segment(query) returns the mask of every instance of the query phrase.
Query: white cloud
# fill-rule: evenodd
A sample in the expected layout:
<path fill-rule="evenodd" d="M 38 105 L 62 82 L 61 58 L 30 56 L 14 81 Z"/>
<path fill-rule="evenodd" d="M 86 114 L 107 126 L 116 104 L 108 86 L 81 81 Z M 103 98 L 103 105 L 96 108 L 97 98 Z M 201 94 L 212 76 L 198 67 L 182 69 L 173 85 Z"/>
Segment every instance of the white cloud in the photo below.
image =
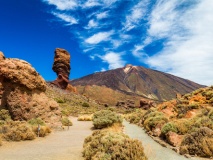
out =
<path fill-rule="evenodd" d="M 97 19 L 101 19 L 106 18 L 109 16 L 108 13 L 108 11 L 103 12 L 99 13 L 96 15 Z"/>
<path fill-rule="evenodd" d="M 175 9 L 177 6 L 177 5 L 181 3 L 179 0 L 168 1 L 162 0 L 158 0 L 156 5 L 151 13 L 149 23 L 150 27 L 148 30 L 149 35 L 153 37 L 161 38 L 171 36 L 170 32 L 171 33 L 172 33 L 176 32 L 179 28 L 178 27 L 182 28 L 180 25 L 179 27 L 177 21 L 179 21 L 182 14 L 182 13 Z"/>
<path fill-rule="evenodd" d="M 81 7 L 86 8 L 93 8 L 91 7 L 102 5 L 96 0 L 89 0 Z"/>
<path fill-rule="evenodd" d="M 59 13 L 53 12 L 52 14 L 64 21 L 68 23 L 67 25 L 69 25 L 78 24 L 78 20 L 77 20 L 73 17 L 69 15 L 63 13 Z"/>
<path fill-rule="evenodd" d="M 57 9 L 62 10 L 71 10 L 75 9 L 78 5 L 76 1 L 77 0 L 44 0 L 42 1 L 46 2 L 51 5 L 55 5 Z"/>
<path fill-rule="evenodd" d="M 107 70 L 105 68 L 101 68 L 101 72 L 103 72 Z"/>
<path fill-rule="evenodd" d="M 86 29 L 89 29 L 97 27 L 99 25 L 98 22 L 97 22 L 92 19 L 92 20 L 89 21 L 87 26 Z"/>
<path fill-rule="evenodd" d="M 110 36 L 114 33 L 114 31 L 111 31 L 107 32 L 101 32 L 97 33 L 90 37 L 85 40 L 86 43 L 93 44 L 97 44 L 103 41 L 107 41 L 110 40 Z"/>
<path fill-rule="evenodd" d="M 104 61 L 102 62 L 108 63 L 109 67 L 107 68 L 111 69 L 114 69 L 122 67 L 125 65 L 125 61 L 123 61 L 121 56 L 123 55 L 121 53 L 109 52 L 108 53 L 102 56 L 99 56 L 99 58 L 100 58 Z"/>
<path fill-rule="evenodd" d="M 213 44 L 213 21 L 212 17 L 213 13 L 213 4 L 211 0 L 202 0 L 192 8 L 185 12 L 175 10 L 173 4 L 170 4 L 169 1 L 160 1 L 159 5 L 153 10 L 155 20 L 151 21 L 150 35 L 158 37 L 166 36 L 169 37 L 169 41 L 165 45 L 164 49 L 159 53 L 147 59 L 147 63 L 154 68 L 169 72 L 169 73 L 192 80 L 198 83 L 209 85 L 213 85 Z M 158 22 L 163 25 L 160 27 L 156 27 Z M 159 13 L 159 17 L 166 17 L 164 18 L 157 18 Z M 180 30 L 181 27 L 184 30 Z M 154 32 L 154 28 L 156 29 Z"/>
<path fill-rule="evenodd" d="M 145 1 L 141 1 L 132 7 L 130 14 L 126 16 L 126 20 L 124 24 L 123 22 L 123 30 L 129 31 L 130 30 L 138 26 L 138 25 L 140 21 L 140 20 L 144 18 L 147 11 L 147 7 L 149 2 L 149 0 L 143 0 Z"/>

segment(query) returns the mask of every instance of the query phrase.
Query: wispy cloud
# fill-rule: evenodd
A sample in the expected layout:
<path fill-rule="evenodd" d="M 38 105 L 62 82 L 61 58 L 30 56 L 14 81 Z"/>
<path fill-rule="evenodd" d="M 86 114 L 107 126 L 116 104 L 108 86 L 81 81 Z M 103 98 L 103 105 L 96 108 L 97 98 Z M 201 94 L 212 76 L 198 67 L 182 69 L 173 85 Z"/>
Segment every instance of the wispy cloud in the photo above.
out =
<path fill-rule="evenodd" d="M 211 3 L 211 0 L 203 0 L 184 13 L 181 11 L 175 10 L 175 6 L 167 1 L 160 1 L 154 10 L 152 15 L 155 20 L 150 21 L 151 27 L 149 31 L 150 35 L 159 37 L 166 36 L 170 37 L 165 46 L 161 52 L 151 57 L 147 61 L 147 63 L 154 68 L 169 72 L 175 75 L 193 80 L 202 84 L 211 85 L 213 84 L 213 76 L 212 72 L 213 62 L 213 47 L 212 43 L 213 31 L 212 24 L 213 26 L 213 20 L 210 15 L 213 15 L 213 3 Z M 179 27 L 183 27 L 183 30 L 179 31 Z M 156 15 L 158 14 L 165 18 L 161 18 Z M 158 22 L 163 25 L 159 26 L 157 24 Z"/>
<path fill-rule="evenodd" d="M 106 18 L 109 16 L 108 13 L 108 11 L 103 12 L 99 13 L 96 15 L 97 19 L 101 19 Z"/>
<path fill-rule="evenodd" d="M 96 0 L 87 0 L 86 3 L 85 3 L 81 6 L 84 8 L 90 8 L 96 6 L 100 6 L 101 4 Z"/>
<path fill-rule="evenodd" d="M 102 56 L 99 56 L 99 58 L 100 58 L 104 61 L 102 62 L 108 63 L 109 66 L 108 69 L 114 69 L 122 67 L 125 65 L 125 61 L 123 60 L 122 59 L 121 54 L 119 53 L 112 52 L 108 52 L 108 53 Z"/>
<path fill-rule="evenodd" d="M 101 32 L 97 33 L 90 37 L 85 40 L 86 43 L 93 44 L 97 44 L 103 41 L 107 41 L 111 38 L 110 37 L 114 32 L 115 31 L 111 31 L 107 32 Z"/>
<path fill-rule="evenodd" d="M 147 6 L 149 1 L 147 0 L 143 0 L 145 1 L 140 1 L 135 5 L 131 8 L 130 12 L 131 13 L 126 16 L 126 20 L 124 24 L 123 22 L 124 28 L 123 26 L 123 30 L 127 30 L 128 31 L 136 27 L 138 27 L 138 25 L 140 21 L 140 20 L 144 18 L 147 11 Z"/>
<path fill-rule="evenodd" d="M 76 1 L 77 0 L 42 0 L 45 2 L 51 5 L 55 5 L 57 9 L 62 10 L 70 10 L 75 9 L 78 5 Z"/>
<path fill-rule="evenodd" d="M 98 26 L 99 25 L 98 22 L 97 22 L 93 19 L 91 19 L 88 23 L 88 25 L 84 28 L 89 29 L 94 28 Z"/>
<path fill-rule="evenodd" d="M 78 20 L 71 16 L 63 13 L 59 13 L 53 12 L 53 16 L 54 15 L 64 21 L 68 23 L 66 24 L 69 25 L 78 24 Z"/>

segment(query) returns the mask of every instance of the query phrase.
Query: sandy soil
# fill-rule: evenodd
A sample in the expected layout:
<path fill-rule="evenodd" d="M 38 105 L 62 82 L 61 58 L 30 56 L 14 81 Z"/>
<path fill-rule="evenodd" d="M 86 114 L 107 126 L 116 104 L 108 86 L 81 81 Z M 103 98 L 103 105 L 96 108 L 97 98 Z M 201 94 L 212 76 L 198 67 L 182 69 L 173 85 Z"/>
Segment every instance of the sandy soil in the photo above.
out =
<path fill-rule="evenodd" d="M 37 138 L 36 140 L 32 141 L 13 142 L 2 144 L 4 145 L 0 147 L 0 159 L 3 160 L 60 160 L 83 160 L 81 152 L 82 152 L 84 139 L 92 133 L 91 126 L 92 128 L 92 122 L 85 122 L 77 121 L 77 118 L 70 117 L 73 123 L 73 126 L 71 126 L 68 131 L 66 127 L 64 131 L 62 131 L 52 132 L 50 135 L 44 138 Z"/>

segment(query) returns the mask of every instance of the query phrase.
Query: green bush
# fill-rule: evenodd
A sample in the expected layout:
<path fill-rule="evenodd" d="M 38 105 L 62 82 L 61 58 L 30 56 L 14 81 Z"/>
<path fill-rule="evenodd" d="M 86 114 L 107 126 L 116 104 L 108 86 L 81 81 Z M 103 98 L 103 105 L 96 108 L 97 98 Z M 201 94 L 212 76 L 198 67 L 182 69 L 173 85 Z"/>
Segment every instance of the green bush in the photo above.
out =
<path fill-rule="evenodd" d="M 88 160 L 94 159 L 101 160 L 147 160 L 147 159 L 144 153 L 142 143 L 137 140 L 133 140 L 131 139 L 126 135 L 122 133 L 115 132 L 111 132 L 104 130 L 102 131 L 97 131 L 93 132 L 93 134 L 85 139 L 84 144 L 83 157 Z"/>
<path fill-rule="evenodd" d="M 65 103 L 67 101 L 59 98 L 55 98 L 55 101 L 58 103 Z"/>
<path fill-rule="evenodd" d="M 167 133 L 170 131 L 177 133 L 178 131 L 178 130 L 175 125 L 174 123 L 170 122 L 165 124 L 164 125 L 161 130 L 161 133 L 165 135 Z"/>
<path fill-rule="evenodd" d="M 113 112 L 109 110 L 100 110 L 102 111 L 95 112 L 92 119 L 93 119 L 93 122 L 94 128 L 99 129 L 105 128 L 111 126 L 115 123 L 122 123 L 122 117 L 114 112 Z"/>
<path fill-rule="evenodd" d="M 42 126 L 45 126 L 45 122 L 39 118 L 34 118 L 32 119 L 27 122 L 31 125 L 38 125 L 38 124 Z"/>
<path fill-rule="evenodd" d="M 85 102 L 81 105 L 84 107 L 90 107 L 88 103 Z"/>
<path fill-rule="evenodd" d="M 61 120 L 62 125 L 65 126 L 72 126 L 73 124 L 72 123 L 67 117 L 63 117 Z"/>
<path fill-rule="evenodd" d="M 143 123 L 142 121 L 144 128 L 145 126 L 145 129 L 149 131 L 156 127 L 157 125 L 161 126 L 168 122 L 168 120 L 164 115 L 163 113 L 157 111 L 153 111 L 153 112 L 146 113 L 144 116 Z"/>
<path fill-rule="evenodd" d="M 7 120 L 11 120 L 11 117 L 8 110 L 2 109 L 0 111 L 0 120 L 5 120 L 3 121 Z"/>

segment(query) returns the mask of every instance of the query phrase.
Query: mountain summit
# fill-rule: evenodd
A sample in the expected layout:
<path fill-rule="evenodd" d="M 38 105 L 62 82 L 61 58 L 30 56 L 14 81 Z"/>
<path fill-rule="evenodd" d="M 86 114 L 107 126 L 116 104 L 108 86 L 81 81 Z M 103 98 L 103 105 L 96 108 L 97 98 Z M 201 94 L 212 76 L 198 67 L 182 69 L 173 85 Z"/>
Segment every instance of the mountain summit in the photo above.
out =
<path fill-rule="evenodd" d="M 124 93 L 129 94 L 137 95 L 153 99 L 160 100 L 167 100 L 171 99 L 175 97 L 177 93 L 184 94 L 190 92 L 199 88 L 204 87 L 201 85 L 196 83 L 176 76 L 158 71 L 150 69 L 145 68 L 140 66 L 134 66 L 128 63 L 125 67 L 107 71 L 95 73 L 78 79 L 72 80 L 72 85 L 77 86 L 89 86 L 93 85 L 100 86 L 104 86 Z"/>

